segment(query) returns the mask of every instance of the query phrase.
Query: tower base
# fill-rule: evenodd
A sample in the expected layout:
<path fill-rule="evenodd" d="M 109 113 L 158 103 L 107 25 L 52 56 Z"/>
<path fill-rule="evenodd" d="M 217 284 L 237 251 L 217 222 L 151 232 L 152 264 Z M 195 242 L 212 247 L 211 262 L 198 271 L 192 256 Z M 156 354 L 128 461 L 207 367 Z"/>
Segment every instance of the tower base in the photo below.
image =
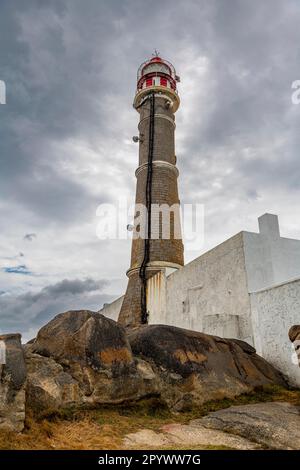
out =
<path fill-rule="evenodd" d="M 142 324 L 142 304 L 141 300 L 142 296 L 143 282 L 139 275 L 139 268 L 138 268 L 128 270 L 127 274 L 129 278 L 126 291 L 118 318 L 118 322 L 125 327 L 134 327 Z M 146 276 L 147 280 L 159 273 L 168 269 L 172 271 L 181 268 L 182 266 L 176 263 L 172 263 L 161 261 L 154 261 L 147 267 Z"/>
<path fill-rule="evenodd" d="M 130 275 L 128 283 L 126 292 L 124 298 L 119 316 L 118 321 L 121 324 L 125 327 L 132 327 L 140 325 L 142 323 L 141 318 L 142 320 L 141 298 L 142 294 L 142 281 L 140 277 L 138 272 L 137 272 Z"/>

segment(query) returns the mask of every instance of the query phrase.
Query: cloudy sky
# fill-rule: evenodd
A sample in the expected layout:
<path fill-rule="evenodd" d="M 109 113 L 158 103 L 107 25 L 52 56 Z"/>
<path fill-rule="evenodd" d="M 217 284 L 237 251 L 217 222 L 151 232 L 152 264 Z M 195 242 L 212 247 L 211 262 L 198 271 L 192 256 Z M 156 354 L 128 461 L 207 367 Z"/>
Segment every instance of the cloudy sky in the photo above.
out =
<path fill-rule="evenodd" d="M 125 271 L 129 267 L 130 240 L 99 240 L 96 235 L 97 222 L 96 209 L 102 203 L 116 203 L 121 196 L 133 203 L 138 148 L 130 139 L 137 131 L 138 114 L 132 109 L 137 67 L 156 49 L 174 64 L 181 79 L 179 87 L 181 106 L 177 114 L 176 149 L 180 177 L 179 182 L 182 202 L 205 204 L 205 236 L 197 251 L 186 251 L 186 262 L 241 230 L 257 231 L 257 217 L 266 212 L 278 213 L 283 236 L 300 239 L 300 220 L 299 207 L 300 185 L 299 133 L 300 107 L 291 102 L 291 84 L 300 77 L 300 5 L 298 0 L 151 0 L 18 0 L 0 0 L 0 80 L 6 81 L 7 104 L 0 107 L 0 332 L 21 331 L 27 340 L 34 335 L 37 329 L 56 313 L 72 308 L 97 309 L 122 293 L 126 285 Z"/>

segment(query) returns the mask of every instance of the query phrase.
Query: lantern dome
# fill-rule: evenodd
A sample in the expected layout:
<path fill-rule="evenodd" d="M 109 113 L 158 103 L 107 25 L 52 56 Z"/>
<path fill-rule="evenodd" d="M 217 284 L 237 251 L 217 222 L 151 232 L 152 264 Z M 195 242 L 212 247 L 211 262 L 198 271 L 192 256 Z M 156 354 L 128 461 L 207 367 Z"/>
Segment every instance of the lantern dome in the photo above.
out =
<path fill-rule="evenodd" d="M 157 53 L 152 58 L 142 63 L 138 70 L 137 77 L 137 85 L 136 96 L 134 102 L 134 106 L 137 107 L 143 97 L 153 91 L 163 94 L 163 93 L 173 100 L 174 111 L 178 110 L 179 102 L 179 98 L 177 92 L 177 83 L 179 80 L 174 67 L 171 63 L 166 60 L 161 58 Z"/>

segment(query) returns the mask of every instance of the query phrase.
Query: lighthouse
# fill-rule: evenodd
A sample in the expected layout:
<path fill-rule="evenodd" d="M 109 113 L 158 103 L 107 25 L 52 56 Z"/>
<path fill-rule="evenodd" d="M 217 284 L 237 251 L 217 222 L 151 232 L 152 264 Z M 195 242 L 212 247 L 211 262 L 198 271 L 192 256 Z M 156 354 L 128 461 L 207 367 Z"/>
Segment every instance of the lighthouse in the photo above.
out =
<path fill-rule="evenodd" d="M 178 170 L 176 166 L 175 141 L 175 114 L 179 107 L 180 101 L 177 91 L 177 83 L 179 79 L 172 64 L 155 53 L 151 59 L 145 62 L 139 67 L 137 77 L 137 87 L 133 105 L 139 114 L 138 135 L 133 138 L 139 145 L 139 163 L 135 173 L 136 177 L 136 188 L 135 209 L 131 255 L 131 263 L 127 275 L 129 279 L 118 320 L 123 326 L 130 327 L 148 323 L 147 294 L 147 283 L 150 278 L 161 271 L 173 271 L 180 268 L 184 262 L 182 237 L 181 233 L 178 188 Z"/>

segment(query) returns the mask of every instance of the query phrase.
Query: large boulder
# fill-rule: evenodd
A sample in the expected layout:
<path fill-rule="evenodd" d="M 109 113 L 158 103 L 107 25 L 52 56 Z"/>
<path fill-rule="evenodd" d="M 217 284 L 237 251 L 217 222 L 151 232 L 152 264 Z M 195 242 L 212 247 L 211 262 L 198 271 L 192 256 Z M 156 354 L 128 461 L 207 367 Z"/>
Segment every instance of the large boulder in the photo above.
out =
<path fill-rule="evenodd" d="M 231 398 L 247 392 L 253 391 L 256 387 L 272 384 L 285 385 L 285 381 L 281 374 L 262 358 L 256 354 L 255 349 L 246 343 L 236 340 L 225 339 L 197 332 L 164 325 L 149 325 L 133 329 L 128 332 L 128 338 L 134 355 L 138 356 L 149 363 L 159 378 L 161 396 L 171 408 L 180 410 L 212 400 L 222 399 L 226 397 Z"/>
<path fill-rule="evenodd" d="M 68 365 L 75 362 L 90 367 L 95 370 L 111 368 L 116 375 L 121 374 L 133 365 L 133 358 L 130 347 L 123 328 L 115 322 L 98 313 L 86 310 L 80 311 L 70 311 L 59 314 L 39 331 L 36 340 L 34 341 L 32 350 L 40 355 L 51 357 L 61 364 Z"/>
<path fill-rule="evenodd" d="M 190 422 L 195 426 L 204 426 L 211 429 L 219 430 L 238 435 L 273 449 L 292 450 L 300 450 L 300 408 L 289 403 L 272 402 L 270 403 L 262 403 L 239 406 L 235 406 L 214 412 L 203 418 Z"/>
<path fill-rule="evenodd" d="M 27 373 L 26 400 L 28 408 L 32 409 L 38 414 L 42 414 L 46 412 L 62 409 L 75 404 L 80 404 L 82 399 L 82 393 L 78 382 L 68 373 L 64 371 L 63 367 L 51 358 L 41 356 L 37 354 L 31 354 L 27 349 L 26 352 Z"/>
<path fill-rule="evenodd" d="M 215 446 L 225 446 L 230 448 L 247 450 L 267 448 L 285 450 L 300 450 L 300 410 L 297 406 L 284 402 L 267 402 L 262 403 L 229 407 L 209 414 L 203 418 L 191 420 L 189 424 L 174 423 L 165 425 L 157 432 L 147 429 L 143 429 L 127 435 L 124 440 L 125 446 L 140 449 L 172 446 L 176 445 L 183 447 L 192 445 L 202 447 L 206 445 Z"/>
<path fill-rule="evenodd" d="M 257 387 L 275 383 L 284 385 L 285 381 L 279 372 L 257 355 L 254 348 L 247 344 L 237 340 L 229 340 L 200 333 L 163 325 L 147 325 L 126 331 L 122 326 L 98 313 L 84 310 L 66 312 L 58 315 L 38 332 L 36 340 L 25 347 L 28 372 L 27 381 L 27 406 L 39 413 L 48 409 L 55 410 L 72 405 L 77 407 L 128 402 L 155 396 L 174 410 L 184 410 L 207 401 L 233 397 L 253 390 Z"/>
<path fill-rule="evenodd" d="M 25 346 L 28 371 L 27 384 L 27 406 L 37 412 L 60 409 L 70 405 L 78 407 L 85 406 L 96 406 L 100 404 L 110 404 L 139 399 L 156 393 L 155 382 L 155 376 L 150 366 L 143 361 L 134 359 L 125 331 L 122 326 L 98 313 L 83 310 L 81 311 L 69 311 L 58 315 L 40 330 L 35 341 Z"/>
<path fill-rule="evenodd" d="M 207 428 L 203 426 L 190 424 L 171 423 L 161 427 L 159 432 L 148 429 L 142 429 L 126 435 L 122 443 L 126 449 L 156 449 L 162 447 L 166 449 L 178 448 L 189 449 L 193 447 L 201 449 L 207 446 L 215 448 L 218 447 L 237 450 L 253 450 L 260 449 L 261 446 L 245 438 L 216 430 Z"/>
<path fill-rule="evenodd" d="M 23 350 L 21 344 L 21 334 L 8 334 L 6 335 L 0 335 L 0 350 L 1 355 L 0 372 L 0 429 L 8 431 L 22 431 L 24 426 L 25 414 L 25 390 L 26 370 Z"/>

